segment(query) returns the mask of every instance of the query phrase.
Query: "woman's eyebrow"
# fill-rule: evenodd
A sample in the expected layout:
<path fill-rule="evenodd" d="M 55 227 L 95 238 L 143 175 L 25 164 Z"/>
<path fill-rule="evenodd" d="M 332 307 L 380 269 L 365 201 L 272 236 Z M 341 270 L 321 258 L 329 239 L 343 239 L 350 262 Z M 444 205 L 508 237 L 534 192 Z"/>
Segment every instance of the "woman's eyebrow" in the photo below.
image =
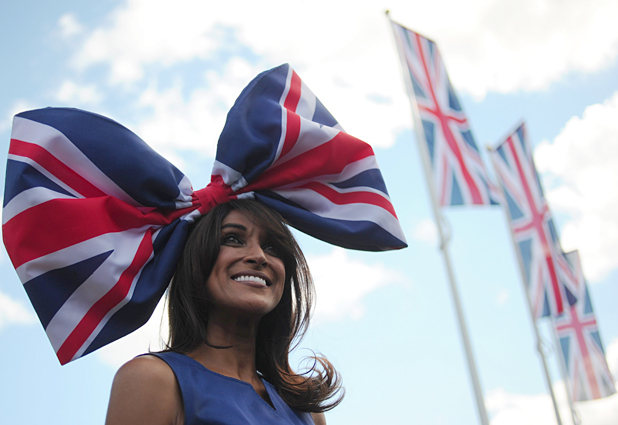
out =
<path fill-rule="evenodd" d="M 233 223 L 228 223 L 221 226 L 221 228 L 222 230 L 229 227 L 238 229 L 246 231 L 247 229 L 244 225 Z"/>

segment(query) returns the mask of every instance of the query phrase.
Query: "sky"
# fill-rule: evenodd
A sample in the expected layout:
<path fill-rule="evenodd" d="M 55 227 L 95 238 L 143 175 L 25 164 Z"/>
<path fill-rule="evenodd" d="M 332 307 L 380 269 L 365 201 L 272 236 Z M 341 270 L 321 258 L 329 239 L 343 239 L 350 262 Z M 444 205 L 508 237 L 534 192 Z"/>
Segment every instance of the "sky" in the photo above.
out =
<path fill-rule="evenodd" d="M 288 62 L 348 132 L 372 145 L 410 247 L 396 252 L 369 253 L 340 249 L 295 232 L 316 280 L 317 304 L 311 328 L 292 358 L 302 368 L 303 357 L 317 351 L 328 357 L 341 372 L 347 395 L 341 405 L 326 414 L 328 424 L 479 424 L 478 417 L 412 125 L 411 111 L 385 9 L 394 20 L 436 41 L 480 147 L 494 146 L 524 120 L 534 147 L 534 156 L 565 251 L 579 249 L 611 371 L 618 381 L 618 219 L 618 47 L 618 3 L 613 0 L 471 0 L 466 2 L 401 0 L 358 2 L 336 0 L 236 2 L 138 0 L 0 2 L 0 151 L 7 153 L 13 114 L 46 106 L 71 106 L 103 114 L 130 128 L 188 176 L 196 189 L 208 183 L 218 137 L 227 112 L 244 86 L 259 72 Z M 453 236 L 449 250 L 491 425 L 557 423 L 533 338 L 533 330 L 504 214 L 499 207 L 464 207 L 443 210 Z M 160 305 L 149 323 L 132 335 L 65 366 L 60 366 L 3 248 L 0 257 L 0 423 L 103 424 L 113 375 L 121 364 L 136 355 L 158 347 L 166 326 Z M 618 423 L 618 395 L 575 404 L 584 425 L 606 425 Z M 563 425 L 572 421 L 547 322 L 539 322 Z"/>

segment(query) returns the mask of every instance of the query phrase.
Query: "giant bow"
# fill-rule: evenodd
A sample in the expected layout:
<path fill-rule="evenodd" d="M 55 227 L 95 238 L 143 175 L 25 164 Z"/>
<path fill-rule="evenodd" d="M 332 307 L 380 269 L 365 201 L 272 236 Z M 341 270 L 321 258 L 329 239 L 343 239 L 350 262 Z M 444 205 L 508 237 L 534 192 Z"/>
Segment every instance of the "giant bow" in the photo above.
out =
<path fill-rule="evenodd" d="M 253 198 L 280 212 L 291 225 L 310 235 L 339 246 L 363 250 L 389 250 L 407 246 L 371 147 L 341 130 L 340 125 L 287 64 L 259 74 L 243 91 L 229 113 L 219 141 L 210 185 L 194 192 L 188 179 L 132 132 L 106 117 L 75 109 L 47 108 L 19 113 L 14 119 L 8 159 L 3 215 L 3 239 L 10 257 L 62 365 L 83 356 L 137 329 L 147 321 L 171 279 L 189 231 L 189 224 L 217 204 L 236 198 Z"/>

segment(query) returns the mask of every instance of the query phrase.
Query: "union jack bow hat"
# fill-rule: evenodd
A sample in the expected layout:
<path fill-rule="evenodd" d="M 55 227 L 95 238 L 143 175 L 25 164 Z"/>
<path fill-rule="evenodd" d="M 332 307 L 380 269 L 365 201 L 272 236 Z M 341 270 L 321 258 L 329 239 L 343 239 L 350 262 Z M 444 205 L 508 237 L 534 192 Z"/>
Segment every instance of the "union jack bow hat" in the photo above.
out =
<path fill-rule="evenodd" d="M 293 227 L 322 240 L 342 247 L 372 251 L 399 249 L 407 246 L 371 146 L 344 132 L 339 124 L 287 64 L 259 74 L 243 91 L 231 109 L 219 140 L 210 183 L 206 188 L 194 191 L 188 178 L 127 128 L 105 117 L 78 109 L 48 108 L 19 113 L 14 119 L 8 158 L 3 214 L 3 238 L 8 254 L 62 365 L 89 353 L 139 328 L 147 321 L 170 282 L 193 221 L 218 204 L 234 199 L 253 198 L 278 211 Z"/>

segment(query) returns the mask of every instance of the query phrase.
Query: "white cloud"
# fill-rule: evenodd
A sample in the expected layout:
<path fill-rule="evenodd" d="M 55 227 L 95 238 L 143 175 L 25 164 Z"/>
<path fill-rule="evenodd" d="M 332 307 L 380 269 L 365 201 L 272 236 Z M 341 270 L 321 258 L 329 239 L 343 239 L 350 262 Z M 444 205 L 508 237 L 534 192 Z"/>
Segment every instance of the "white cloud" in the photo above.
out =
<path fill-rule="evenodd" d="M 105 24 L 88 34 L 74 61 L 82 68 L 98 63 L 108 63 L 112 81 L 118 83 L 135 81 L 143 77 L 145 67 L 154 64 L 168 65 L 211 57 L 216 52 L 234 52 L 238 42 L 271 64 L 288 61 L 301 70 L 318 68 L 325 87 L 334 89 L 333 98 L 347 93 L 337 81 L 345 83 L 348 92 L 364 98 L 377 95 L 391 102 L 402 102 L 388 93 L 396 93 L 402 89 L 393 40 L 383 11 L 389 6 L 395 19 L 437 41 L 457 89 L 482 97 L 489 91 L 507 92 L 541 89 L 572 71 L 593 72 L 609 64 L 618 55 L 618 33 L 614 30 L 618 15 L 618 4 L 612 0 L 597 0 L 593 2 L 542 0 L 503 1 L 495 0 L 478 0 L 464 3 L 452 1 L 429 2 L 397 0 L 359 3 L 353 9 L 346 1 L 316 0 L 310 3 L 273 0 L 262 2 L 203 2 L 195 0 L 179 0 L 173 6 L 162 0 L 130 0 L 112 12 Z M 391 122 L 387 114 L 367 114 L 373 124 Z M 74 28 L 75 18 L 63 17 L 66 28 Z M 350 98 L 345 109 L 362 110 Z"/>
<path fill-rule="evenodd" d="M 555 415 L 550 396 L 547 394 L 537 394 L 533 395 L 509 393 L 502 388 L 498 388 L 489 392 L 485 400 L 486 406 L 492 416 L 491 425 L 513 425 L 517 424 L 538 425 L 556 423 Z M 561 413 L 561 417 L 565 423 L 564 419 L 568 419 Z"/>
<path fill-rule="evenodd" d="M 498 388 L 489 392 L 485 398 L 486 407 L 491 414 L 491 425 L 535 425 L 556 424 L 556 419 L 550 395 L 546 393 L 530 395 L 510 393 L 501 388 Z M 590 425 L 615 425 L 618 421 L 618 396 L 615 394 L 606 398 L 574 404 L 583 424 Z M 563 424 L 568 425 L 573 424 L 572 415 L 566 398 L 566 394 L 563 383 L 560 381 L 553 384 L 553 389 L 558 405 L 560 416 Z"/>
<path fill-rule="evenodd" d="M 150 320 L 143 326 L 129 335 L 98 350 L 97 354 L 104 363 L 116 368 L 138 355 L 152 351 L 158 351 L 164 349 L 164 342 L 169 332 L 169 324 L 167 316 L 167 311 L 162 300 L 157 306 Z"/>
<path fill-rule="evenodd" d="M 203 59 L 213 52 L 220 42 L 221 34 L 215 25 L 218 7 L 215 2 L 207 2 L 184 0 L 178 0 L 173 5 L 167 1 L 130 0 L 112 12 L 105 26 L 99 27 L 88 35 L 74 60 L 76 65 L 81 68 L 101 62 L 111 64 L 111 81 L 115 83 L 135 81 L 143 76 L 143 66 L 158 63 L 166 65 L 198 58 Z"/>
<path fill-rule="evenodd" d="M 362 302 L 364 297 L 379 288 L 390 283 L 404 282 L 404 278 L 400 274 L 388 269 L 381 264 L 369 264 L 356 260 L 350 259 L 347 252 L 341 248 L 334 248 L 331 253 L 319 256 L 306 256 L 315 283 L 317 296 L 314 318 L 316 322 L 334 321 L 349 318 L 357 320 L 364 316 L 365 308 Z"/>
<path fill-rule="evenodd" d="M 363 3 L 350 8 L 348 3 L 323 0 L 302 3 L 273 0 L 265 2 L 201 2 L 194 0 L 180 0 L 173 6 L 162 0 L 129 0 L 111 13 L 105 23 L 87 34 L 73 61 L 81 69 L 97 64 L 108 64 L 111 84 L 133 83 L 144 78 L 147 67 L 154 65 L 167 66 L 218 57 L 221 64 L 245 51 L 258 56 L 261 69 L 287 61 L 292 65 L 349 133 L 375 146 L 387 148 L 393 145 L 398 131 L 411 126 L 410 111 L 405 94 L 394 43 L 384 11 L 388 5 L 393 11 L 394 18 L 438 41 L 451 76 L 458 90 L 482 97 L 489 91 L 507 92 L 542 89 L 571 71 L 595 71 L 616 58 L 618 35 L 613 29 L 618 13 L 618 7 L 613 0 L 598 0 L 594 7 L 588 3 L 574 2 L 566 8 L 562 2 L 527 0 L 520 2 L 481 0 L 464 4 L 455 2 L 383 2 Z M 209 96 L 207 90 L 194 95 L 198 97 Z M 64 18 L 69 29 L 73 18 Z M 303 20 L 288 18 L 303 15 Z"/>
<path fill-rule="evenodd" d="M 66 13 L 59 18 L 58 23 L 61 33 L 64 38 L 69 38 L 73 37 L 82 33 L 84 29 L 77 19 L 74 15 L 70 13 Z"/>
<path fill-rule="evenodd" d="M 618 221 L 615 213 L 618 209 L 618 192 L 612 189 L 618 187 L 618 109 L 618 91 L 613 97 L 602 104 L 597 104 L 587 107 L 581 118 L 573 117 L 552 143 L 544 141 L 535 149 L 535 161 L 539 171 L 547 174 L 547 197 L 552 210 L 569 213 L 572 217 L 561 230 L 561 241 L 566 252 L 577 248 L 580 252 L 585 273 L 591 281 L 600 280 L 611 270 L 618 266 Z"/>
<path fill-rule="evenodd" d="M 74 82 L 69 80 L 64 80 L 55 95 L 56 100 L 73 106 L 92 105 L 100 103 L 103 99 L 103 95 L 97 87 L 93 84 L 83 85 L 79 85 Z"/>
<path fill-rule="evenodd" d="M 510 296 L 508 289 L 504 288 L 499 292 L 499 293 L 496 299 L 497 304 L 500 305 L 504 305 L 508 300 Z"/>
<path fill-rule="evenodd" d="M 4 293 L 0 292 L 0 330 L 5 327 L 14 324 L 29 324 L 36 323 L 37 319 L 30 309 L 29 309 L 21 303 L 15 300 Z"/>
<path fill-rule="evenodd" d="M 491 425 L 539 425 L 551 423 L 556 423 L 552 402 L 548 393 L 530 395 L 509 393 L 500 387 L 489 392 L 485 398 L 486 406 L 492 415 Z M 618 423 L 618 393 L 608 397 L 574 404 L 579 415 L 584 425 L 613 425 Z M 554 383 L 553 388 L 558 404 L 560 414 L 563 424 L 572 424 L 572 416 L 567 402 L 566 393 L 563 382 L 559 381 Z M 618 377 L 618 339 L 614 339 L 606 348 L 606 357 L 615 382 Z"/>
<path fill-rule="evenodd" d="M 438 230 L 434 220 L 430 219 L 424 219 L 416 225 L 412 233 L 413 238 L 419 241 L 428 243 L 434 245 L 438 244 Z"/>
<path fill-rule="evenodd" d="M 548 0 L 525 0 L 519 1 L 478 0 L 464 3 L 447 1 L 429 2 L 412 1 L 368 2 L 349 7 L 349 3 L 326 0 L 299 3 L 280 0 L 261 2 L 202 2 L 195 0 L 180 0 L 172 6 L 163 0 L 129 0 L 109 15 L 104 24 L 87 34 L 72 61 L 82 70 L 98 63 L 109 66 L 110 83 L 121 87 L 144 79 L 150 66 L 156 65 L 166 67 L 191 61 L 219 58 L 217 68 L 250 52 L 257 60 L 259 70 L 288 61 L 349 133 L 377 147 L 388 148 L 394 144 L 396 134 L 412 125 L 395 46 L 384 10 L 390 6 L 394 18 L 437 41 L 457 90 L 482 98 L 488 91 L 507 92 L 542 89 L 572 71 L 594 71 L 614 60 L 618 52 L 618 32 L 613 30 L 618 14 L 618 4 L 612 0 L 597 0 L 594 4 L 571 1 L 567 7 L 563 2 Z M 143 125 L 167 134 L 170 127 L 161 129 L 165 120 L 176 121 L 172 126 L 190 132 L 200 128 L 211 139 L 215 133 L 203 123 L 222 114 L 210 96 L 219 94 L 214 84 L 205 89 L 197 89 L 189 101 L 183 101 L 170 90 L 156 94 L 165 105 L 179 105 L 185 116 L 175 115 L 162 121 L 163 104 Z M 189 117 L 197 114 L 195 106 L 202 106 L 201 122 Z M 155 90 L 151 87 L 144 96 L 152 97 Z M 65 18 L 67 28 L 71 28 L 72 18 Z M 225 72 L 218 82 L 230 77 Z M 224 104 L 229 108 L 233 100 Z"/>
<path fill-rule="evenodd" d="M 612 396 L 597 400 L 580 403 L 577 404 L 577 409 L 582 420 L 582 424 L 599 425 L 615 425 L 618 421 L 618 395 L 614 394 Z"/>
<path fill-rule="evenodd" d="M 618 338 L 616 338 L 607 345 L 605 350 L 606 354 L 606 358 L 608 363 L 608 366 L 612 374 L 612 376 L 615 382 L 618 382 Z"/>
<path fill-rule="evenodd" d="M 615 30 L 615 22 L 618 16 L 618 4 L 612 0 L 600 0 L 590 3 L 574 1 L 536 0 L 506 1 L 481 1 L 475 2 L 476 12 L 466 13 L 466 18 L 450 13 L 461 22 L 450 30 L 448 21 L 442 28 L 432 29 L 437 36 L 456 87 L 481 98 L 489 91 L 508 93 L 520 90 L 539 90 L 560 79 L 570 72 L 593 72 L 610 64 L 618 55 L 618 34 Z"/>
<path fill-rule="evenodd" d="M 228 110 L 244 87 L 259 71 L 241 59 L 233 59 L 225 68 L 222 76 L 214 72 L 206 73 L 204 80 L 204 87 L 193 90 L 188 99 L 184 99 L 182 82 L 178 81 L 173 87 L 160 92 L 154 83 L 143 92 L 139 100 L 139 105 L 153 112 L 135 126 L 137 134 L 159 152 L 163 154 L 166 149 L 198 151 L 206 155 L 214 157 L 219 134 L 223 128 Z"/>
<path fill-rule="evenodd" d="M 33 109 L 36 107 L 31 103 L 27 101 L 23 100 L 16 100 L 13 104 L 3 117 L 0 118 L 0 132 L 4 131 L 11 128 L 14 115 L 18 113 Z"/>
<path fill-rule="evenodd" d="M 240 45 L 261 56 L 259 68 L 252 69 L 251 77 L 269 66 L 289 61 L 348 132 L 375 146 L 387 147 L 392 145 L 399 130 L 410 125 L 409 107 L 402 90 L 403 86 L 386 20 L 380 9 L 365 10 L 358 20 L 341 22 L 332 7 L 340 8 L 340 16 L 345 15 L 348 8 L 340 5 L 327 5 L 331 12 L 323 15 L 323 9 L 313 7 L 303 11 L 303 21 L 283 19 L 270 11 L 297 13 L 289 2 L 271 2 L 271 6 L 253 2 L 227 5 L 183 0 L 172 8 L 165 2 L 133 0 L 111 14 L 107 25 L 96 29 L 86 38 L 74 61 L 81 69 L 99 63 L 109 64 L 111 84 L 124 84 L 133 83 L 144 78 L 146 67 L 155 64 L 167 66 L 195 59 L 205 59 L 222 52 L 226 58 Z M 206 98 L 220 94 L 216 85 L 210 85 L 208 90 L 197 89 L 194 98 Z M 221 114 L 217 109 L 201 109 L 201 121 L 213 114 Z M 233 41 L 222 32 L 224 28 L 233 29 L 238 41 Z M 239 86 L 233 93 L 233 97 L 224 104 L 229 108 L 244 86 Z M 169 98 L 171 93 L 158 93 L 167 103 L 179 101 Z M 331 31 L 314 31 L 317 22 Z M 224 65 L 226 60 L 240 62 L 232 53 L 231 59 L 222 59 L 219 65 Z M 230 78 L 228 72 L 222 72 L 223 78 L 218 78 L 218 83 Z M 160 122 L 156 113 L 147 123 Z M 336 28 L 338 43 L 332 43 L 333 32 Z M 350 29 L 340 28 L 342 24 L 351 25 Z M 402 94 L 393 97 L 388 91 Z M 218 103 L 210 98 L 209 105 Z M 284 34 L 298 34 L 294 38 Z M 152 87 L 147 94 L 152 97 Z M 188 18 L 186 10 L 192 10 Z"/>

